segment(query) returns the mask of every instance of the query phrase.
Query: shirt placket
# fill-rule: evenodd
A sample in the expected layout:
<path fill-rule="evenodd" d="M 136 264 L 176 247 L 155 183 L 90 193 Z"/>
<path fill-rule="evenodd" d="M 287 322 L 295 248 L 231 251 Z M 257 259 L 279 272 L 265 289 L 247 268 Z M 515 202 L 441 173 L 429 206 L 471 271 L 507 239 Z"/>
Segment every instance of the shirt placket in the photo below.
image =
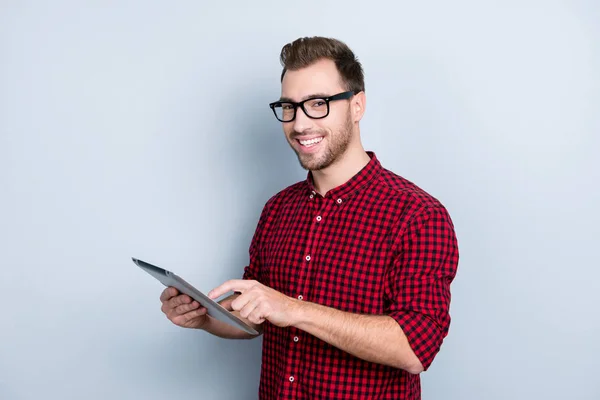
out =
<path fill-rule="evenodd" d="M 340 197 L 333 194 L 328 194 L 327 197 L 323 198 L 321 207 L 312 215 L 313 223 L 311 234 L 313 244 L 311 248 L 313 254 L 319 251 L 319 244 L 323 243 L 322 238 L 328 237 L 332 218 L 340 210 L 344 200 Z M 318 263 L 312 262 L 309 264 L 302 281 L 304 286 L 304 291 L 312 300 L 315 296 L 318 289 L 319 285 L 323 278 L 321 264 L 324 260 L 318 258 Z M 309 293 L 309 288 L 314 291 Z"/>
<path fill-rule="evenodd" d="M 307 198 L 309 203 L 308 210 L 311 219 L 308 231 L 306 243 L 301 257 L 302 267 L 299 271 L 298 285 L 295 289 L 295 295 L 298 300 L 303 301 L 309 300 L 309 296 L 307 283 L 314 279 L 315 270 L 314 265 L 318 248 L 316 247 L 322 234 L 323 229 L 323 225 L 330 209 L 331 199 L 321 197 L 315 191 L 311 191 Z M 298 393 L 298 386 L 302 378 L 301 373 L 301 367 L 299 366 L 303 335 L 301 331 L 294 327 L 289 327 L 288 345 L 290 349 L 290 353 L 295 355 L 292 362 L 287 365 L 285 377 L 285 383 L 283 392 L 290 394 Z"/>
<path fill-rule="evenodd" d="M 319 268 L 315 263 L 318 259 L 317 254 L 319 250 L 318 246 L 321 238 L 325 233 L 330 216 L 342 205 L 343 201 L 341 197 L 322 197 L 312 190 L 309 196 L 309 210 L 311 221 L 308 231 L 308 235 L 302 257 L 303 268 L 300 269 L 300 275 L 298 281 L 298 285 L 295 290 L 297 299 L 303 301 L 310 300 L 312 293 L 308 291 L 311 283 L 318 280 Z M 291 363 L 287 366 L 286 377 L 286 392 L 290 394 L 298 393 L 298 386 L 302 378 L 301 374 L 302 368 L 298 365 L 300 358 L 303 336 L 303 332 L 294 327 L 289 327 L 288 345 L 291 349 L 291 353 L 297 355 L 293 358 L 296 362 Z"/>
<path fill-rule="evenodd" d="M 311 219 L 308 234 L 308 239 L 304 251 L 304 268 L 301 269 L 301 275 L 298 280 L 299 284 L 297 290 L 300 300 L 309 300 L 312 294 L 309 290 L 312 288 L 312 284 L 318 278 L 319 270 L 318 263 L 323 261 L 318 258 L 319 249 L 319 245 L 323 236 L 325 235 L 331 216 L 335 211 L 336 206 L 342 205 L 342 198 L 322 197 L 313 192 L 311 197 L 314 201 L 309 209 Z"/>
<path fill-rule="evenodd" d="M 307 266 L 303 270 L 304 274 L 299 281 L 302 282 L 303 289 L 302 290 L 305 299 L 310 298 L 311 300 L 315 293 L 308 290 L 314 289 L 314 284 L 320 280 L 320 269 L 318 264 L 323 261 L 318 256 L 319 250 L 319 244 L 321 244 L 323 236 L 326 236 L 327 230 L 330 223 L 331 217 L 335 211 L 336 206 L 340 205 L 342 200 L 328 196 L 320 199 L 320 203 L 311 210 L 311 214 L 310 239 L 307 243 L 307 248 L 305 252 L 307 256 L 305 260 Z"/>

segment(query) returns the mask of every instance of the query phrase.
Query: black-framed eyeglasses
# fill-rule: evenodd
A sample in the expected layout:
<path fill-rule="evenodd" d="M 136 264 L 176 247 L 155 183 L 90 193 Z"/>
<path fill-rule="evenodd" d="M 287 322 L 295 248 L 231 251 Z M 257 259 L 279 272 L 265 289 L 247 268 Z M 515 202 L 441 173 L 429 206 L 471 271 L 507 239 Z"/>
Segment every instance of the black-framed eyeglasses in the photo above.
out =
<path fill-rule="evenodd" d="M 309 118 L 316 119 L 321 119 L 326 117 L 329 115 L 330 107 L 329 103 L 332 101 L 347 99 L 353 96 L 357 92 L 353 91 L 348 91 L 326 97 L 312 97 L 301 102 L 277 101 L 269 104 L 270 107 L 278 120 L 282 122 L 290 122 L 294 120 L 296 116 L 296 111 L 298 107 L 301 107 L 304 112 Z"/>

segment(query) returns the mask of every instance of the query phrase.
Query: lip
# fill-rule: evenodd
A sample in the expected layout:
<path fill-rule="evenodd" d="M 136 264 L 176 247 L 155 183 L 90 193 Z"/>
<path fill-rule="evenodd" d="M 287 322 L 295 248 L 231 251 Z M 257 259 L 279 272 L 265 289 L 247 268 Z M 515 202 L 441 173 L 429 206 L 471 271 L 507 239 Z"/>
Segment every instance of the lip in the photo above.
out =
<path fill-rule="evenodd" d="M 300 152 L 308 154 L 316 152 L 320 147 L 324 140 L 324 136 L 308 136 L 304 137 L 298 137 L 294 138 L 300 151 Z M 300 142 L 300 140 L 309 140 L 314 139 L 316 138 L 323 138 L 320 142 L 316 144 L 309 147 L 304 146 Z"/>
<path fill-rule="evenodd" d="M 309 140 L 317 138 L 321 138 L 325 137 L 321 135 L 316 135 L 314 136 L 300 136 L 294 137 L 294 139 L 299 141 L 300 140 Z"/>

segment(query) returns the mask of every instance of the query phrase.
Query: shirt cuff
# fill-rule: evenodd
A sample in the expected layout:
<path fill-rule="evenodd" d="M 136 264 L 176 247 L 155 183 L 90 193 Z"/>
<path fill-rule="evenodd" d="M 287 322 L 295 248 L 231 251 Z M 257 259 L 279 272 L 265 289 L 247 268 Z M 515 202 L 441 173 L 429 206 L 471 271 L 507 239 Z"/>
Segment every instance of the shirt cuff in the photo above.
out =
<path fill-rule="evenodd" d="M 423 314 L 415 312 L 400 311 L 396 311 L 389 314 L 400 326 L 408 340 L 409 345 L 423 366 L 424 370 L 428 369 L 436 355 L 439 351 L 445 335 L 437 324 L 429 317 Z"/>

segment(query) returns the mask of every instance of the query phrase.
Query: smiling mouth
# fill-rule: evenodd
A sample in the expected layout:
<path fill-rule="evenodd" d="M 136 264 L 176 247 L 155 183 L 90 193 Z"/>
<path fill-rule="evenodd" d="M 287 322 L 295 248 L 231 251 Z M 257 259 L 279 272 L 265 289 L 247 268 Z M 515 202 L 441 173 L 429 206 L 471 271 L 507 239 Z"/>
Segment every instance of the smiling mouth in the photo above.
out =
<path fill-rule="evenodd" d="M 311 147 L 319 143 L 323 140 L 323 137 L 318 137 L 316 138 L 304 140 L 300 139 L 296 139 L 301 145 L 307 147 Z"/>

